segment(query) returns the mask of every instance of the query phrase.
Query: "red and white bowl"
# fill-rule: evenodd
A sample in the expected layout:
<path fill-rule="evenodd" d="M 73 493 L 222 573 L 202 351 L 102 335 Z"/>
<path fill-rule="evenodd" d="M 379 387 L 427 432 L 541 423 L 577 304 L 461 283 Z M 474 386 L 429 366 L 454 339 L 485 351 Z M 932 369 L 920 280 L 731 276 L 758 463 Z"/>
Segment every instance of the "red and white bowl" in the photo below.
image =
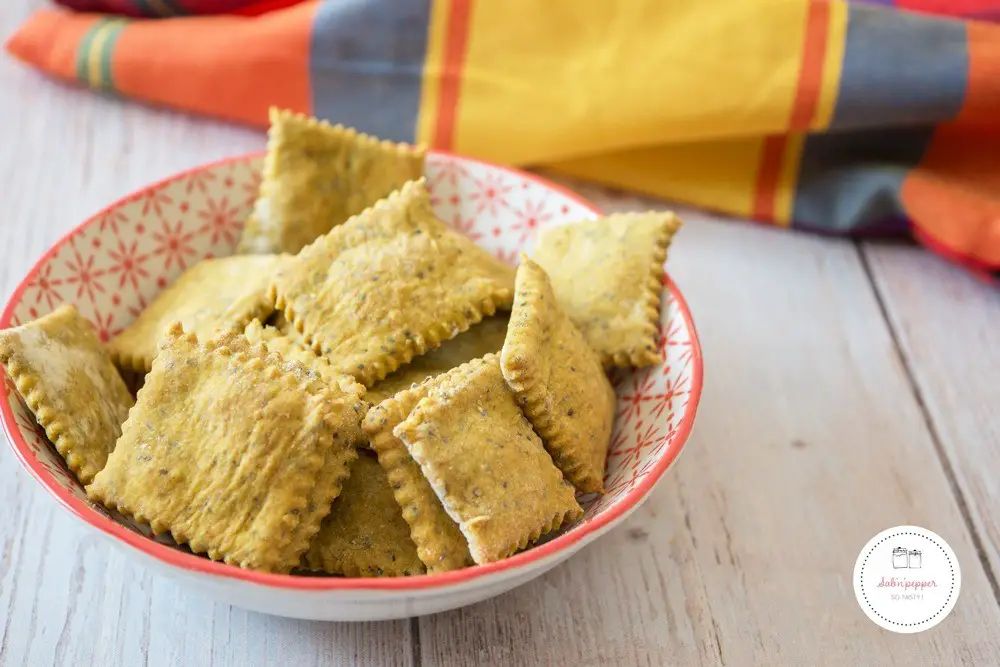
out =
<path fill-rule="evenodd" d="M 148 529 L 92 504 L 49 442 L 7 376 L 0 386 L 0 414 L 9 443 L 28 472 L 74 516 L 157 569 L 220 600 L 254 610 L 291 617 L 334 620 L 379 620 L 432 613 L 480 601 L 508 590 L 546 572 L 625 519 L 642 503 L 680 452 L 692 428 L 702 385 L 702 357 L 691 315 L 679 289 L 664 272 L 659 344 L 665 361 L 660 365 L 613 375 L 620 403 L 609 455 L 604 497 L 583 497 L 584 518 L 539 545 L 500 562 L 437 575 L 374 579 L 279 575 L 241 569 L 192 554 L 166 539 L 153 539 Z M 262 155 L 250 155 L 203 166 L 150 186 L 117 202 L 77 227 L 46 253 L 15 290 L 0 319 L 0 329 L 14 326 L 48 313 L 63 302 L 73 302 L 105 341 L 120 331 L 172 280 L 203 257 L 231 255 L 259 187 Z M 598 216 L 599 211 L 571 193 L 526 173 L 442 153 L 431 153 L 425 170 L 437 216 L 511 264 L 523 249 L 529 251 L 537 229 Z"/>

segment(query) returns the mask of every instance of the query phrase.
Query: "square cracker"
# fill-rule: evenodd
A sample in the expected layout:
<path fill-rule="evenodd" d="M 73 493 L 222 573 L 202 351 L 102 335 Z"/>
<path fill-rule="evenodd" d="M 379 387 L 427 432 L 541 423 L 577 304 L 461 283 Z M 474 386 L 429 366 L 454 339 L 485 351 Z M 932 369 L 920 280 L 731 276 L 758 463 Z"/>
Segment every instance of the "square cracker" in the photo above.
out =
<path fill-rule="evenodd" d="M 418 465 L 410 455 L 405 444 L 393 434 L 394 428 L 404 421 L 420 400 L 426 397 L 431 386 L 440 381 L 441 375 L 411 388 L 401 391 L 372 408 L 366 416 L 363 427 L 378 458 L 380 464 L 386 472 L 404 519 L 409 524 L 411 540 L 416 544 L 418 556 L 426 566 L 428 574 L 464 568 L 473 564 L 468 544 L 458 525 L 446 511 Z"/>
<path fill-rule="evenodd" d="M 511 319 L 501 356 L 501 366 L 504 376 L 556 464 L 570 482 L 583 492 L 603 492 L 603 480 L 607 451 L 617 406 L 616 395 L 604 372 L 601 360 L 556 301 L 548 276 L 534 261 L 524 258 L 517 272 L 515 296 Z"/>
<path fill-rule="evenodd" d="M 543 535 L 582 515 L 572 487 L 563 477 L 518 406 L 514 395 L 504 380 L 497 355 L 489 355 L 432 380 L 434 385 L 408 416 L 393 432 L 406 446 L 448 513 L 459 525 L 475 562 L 481 564 L 502 559 L 523 548 Z"/>
<path fill-rule="evenodd" d="M 227 332 L 204 344 L 176 323 L 168 327 L 155 360 L 108 464 L 88 488 L 90 498 L 148 523 L 155 533 L 170 531 L 177 543 L 188 543 L 192 550 L 231 564 L 268 571 L 287 572 L 297 564 L 340 491 L 356 452 L 363 409 L 360 400 L 319 379 L 296 362 L 285 362 L 259 345 L 252 345 L 240 334 Z"/>
<path fill-rule="evenodd" d="M 424 572 L 424 566 L 417 554 L 417 549 L 410 536 L 410 528 L 403 518 L 386 474 L 372 454 L 362 452 L 352 465 L 349 477 L 320 527 L 304 557 L 304 563 L 311 570 L 354 577 L 393 576 L 420 574 Z"/>
<path fill-rule="evenodd" d="M 326 382 L 335 383 L 343 392 L 352 393 L 364 398 L 366 392 L 365 387 L 357 382 L 352 376 L 336 372 L 326 359 L 317 355 L 311 347 L 307 345 L 300 334 L 283 322 L 278 326 L 264 325 L 256 318 L 246 325 L 244 335 L 251 344 L 263 344 L 269 352 L 277 353 L 283 360 L 297 362 L 313 371 Z"/>
<path fill-rule="evenodd" d="M 133 400 L 107 352 L 89 324 L 72 305 L 67 304 L 34 321 L 0 332 L 0 361 L 46 434 L 78 479 L 86 486 L 103 467 L 120 434 Z"/>
<path fill-rule="evenodd" d="M 338 372 L 351 374 L 369 388 L 404 363 L 452 338 L 497 309 L 510 307 L 513 290 L 513 270 L 440 222 L 433 215 L 428 194 L 422 181 L 412 182 L 302 250 L 276 276 L 271 290 L 278 308 L 319 354 L 325 355 Z"/>
<path fill-rule="evenodd" d="M 171 322 L 179 321 L 186 331 L 194 333 L 201 339 L 207 339 L 218 329 L 234 328 L 241 329 L 253 318 L 265 318 L 274 309 L 268 293 L 268 285 L 273 273 L 288 256 L 267 256 L 239 256 L 203 260 L 189 269 L 154 299 L 144 311 L 108 345 L 112 357 L 121 368 L 141 372 L 149 371 L 157 351 L 157 344 L 164 330 Z"/>
<path fill-rule="evenodd" d="M 600 354 L 604 365 L 641 366 L 660 363 L 655 340 L 662 288 L 662 271 L 668 247 L 681 222 L 671 211 L 622 214 L 541 230 L 532 257 L 549 274 L 557 300 L 591 345 Z"/>
<path fill-rule="evenodd" d="M 411 362 L 385 378 L 368 391 L 366 398 L 373 404 L 377 404 L 399 392 L 432 377 L 435 377 L 471 360 L 482 357 L 490 353 L 499 352 L 503 345 L 507 330 L 508 316 L 504 313 L 485 318 L 454 338 L 441 344 L 441 346 L 421 356 L 414 358 Z"/>
<path fill-rule="evenodd" d="M 356 131 L 288 111 L 271 108 L 269 139 L 260 193 L 242 236 L 239 251 L 245 253 L 294 253 L 410 181 L 421 178 L 426 149 L 383 141 Z"/>

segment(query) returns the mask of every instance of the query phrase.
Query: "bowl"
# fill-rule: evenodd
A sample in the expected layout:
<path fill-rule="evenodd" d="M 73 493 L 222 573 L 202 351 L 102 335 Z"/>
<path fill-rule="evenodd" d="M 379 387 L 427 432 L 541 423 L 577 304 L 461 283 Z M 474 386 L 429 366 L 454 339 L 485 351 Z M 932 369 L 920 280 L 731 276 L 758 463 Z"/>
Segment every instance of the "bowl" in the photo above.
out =
<path fill-rule="evenodd" d="M 612 376 L 620 404 L 609 452 L 605 495 L 581 497 L 585 517 L 540 544 L 500 562 L 440 574 L 393 578 L 353 578 L 282 575 L 241 569 L 194 554 L 164 537 L 153 537 L 149 529 L 93 504 L 52 446 L 6 375 L 0 385 L 0 412 L 7 439 L 25 469 L 73 516 L 155 570 L 218 600 L 264 613 L 319 620 L 381 620 L 433 613 L 484 600 L 538 577 L 614 527 L 640 506 L 681 451 L 693 426 L 702 384 L 702 357 L 692 318 L 679 289 L 664 272 L 659 344 L 664 363 L 635 371 L 615 371 Z M 163 288 L 199 259 L 232 254 L 258 191 L 263 155 L 253 154 L 198 167 L 145 188 L 117 202 L 78 226 L 47 251 L 18 285 L 0 318 L 0 329 L 35 319 L 65 302 L 73 302 L 105 341 L 121 331 Z M 425 170 L 435 212 L 441 219 L 502 259 L 513 264 L 522 250 L 529 251 L 538 228 L 597 217 L 600 211 L 573 194 L 534 175 L 454 155 L 431 152 Z"/>

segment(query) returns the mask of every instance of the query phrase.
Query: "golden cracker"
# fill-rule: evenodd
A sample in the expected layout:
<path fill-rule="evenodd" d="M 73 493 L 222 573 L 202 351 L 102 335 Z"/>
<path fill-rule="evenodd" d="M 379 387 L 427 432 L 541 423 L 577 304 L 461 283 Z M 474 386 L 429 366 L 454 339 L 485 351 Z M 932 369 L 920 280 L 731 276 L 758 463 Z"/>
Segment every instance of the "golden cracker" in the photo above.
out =
<path fill-rule="evenodd" d="M 89 324 L 72 305 L 66 304 L 47 315 L 17 327 L 0 331 L 0 362 L 51 441 L 80 481 L 86 486 L 104 466 L 119 437 L 133 399 L 107 352 Z"/>
<path fill-rule="evenodd" d="M 497 309 L 509 307 L 513 291 L 513 270 L 440 222 L 433 215 L 423 180 L 411 183 L 302 250 L 276 275 L 271 292 L 279 308 L 316 351 L 326 357 L 338 372 L 350 374 L 369 387 L 405 363 L 452 338 Z"/>
<path fill-rule="evenodd" d="M 311 570 L 354 577 L 395 576 L 421 574 L 425 568 L 417 554 L 417 549 L 410 537 L 410 530 L 395 499 L 386 474 L 373 455 L 361 453 L 351 467 L 350 476 L 306 552 L 303 561 Z"/>
<path fill-rule="evenodd" d="M 500 560 L 583 514 L 571 486 L 556 467 L 519 407 L 501 372 L 498 355 L 489 355 L 432 380 L 434 384 L 409 415 L 393 432 L 406 446 L 448 513 L 459 525 L 475 562 L 480 564 Z"/>
<path fill-rule="evenodd" d="M 230 328 L 241 329 L 253 318 L 265 319 L 273 309 L 273 302 L 268 293 L 268 287 L 272 274 L 288 256 L 262 256 L 238 256 L 203 260 L 180 275 L 176 281 L 159 294 L 145 310 L 108 345 L 112 357 L 121 368 L 142 372 L 149 371 L 157 351 L 157 344 L 166 326 L 178 320 L 186 330 L 204 339 L 211 337 L 217 330 Z"/>
<path fill-rule="evenodd" d="M 170 531 L 177 543 L 187 543 L 192 550 L 238 566 L 285 573 L 296 566 L 337 495 L 355 457 L 364 407 L 359 399 L 305 371 L 301 364 L 285 362 L 259 345 L 251 345 L 242 335 L 229 331 L 204 344 L 175 323 L 166 330 L 160 349 L 108 463 L 87 490 L 90 498 L 150 525 L 155 533 Z"/>
<path fill-rule="evenodd" d="M 463 568 L 474 564 L 465 538 L 456 522 L 448 515 L 430 484 L 424 477 L 420 467 L 411 457 L 405 445 L 393 433 L 393 429 L 406 419 L 418 402 L 426 396 L 435 379 L 398 393 L 373 407 L 365 418 L 364 429 L 382 467 L 386 472 L 404 519 L 409 524 L 411 540 L 416 544 L 418 555 L 430 574 Z"/>
<path fill-rule="evenodd" d="M 410 181 L 420 178 L 423 172 L 425 149 L 380 140 L 347 128 L 272 107 L 270 111 L 270 127 L 267 153 L 259 196 L 244 230 L 239 249 L 243 253 L 294 253 Z"/>
<path fill-rule="evenodd" d="M 582 334 L 557 304 L 549 279 L 543 269 L 530 259 L 523 258 L 517 272 L 515 297 L 508 332 L 501 355 L 501 368 L 506 379 L 535 430 L 540 436 L 557 467 L 581 492 L 602 492 L 606 457 L 617 406 L 616 395 L 604 372 L 600 357 L 589 345 Z"/>
<path fill-rule="evenodd" d="M 532 258 L 548 272 L 558 302 L 601 357 L 604 365 L 641 366 L 659 363 L 655 339 L 662 289 L 661 278 L 668 247 L 681 222 L 673 212 L 649 212 L 620 214 L 547 229 L 539 233 Z"/>
<path fill-rule="evenodd" d="M 502 348 L 507 329 L 508 315 L 504 313 L 485 318 L 451 340 L 443 342 L 440 347 L 413 359 L 410 363 L 389 375 L 367 392 L 366 397 L 373 405 L 380 403 L 398 392 L 420 383 L 429 378 L 435 377 L 469 361 L 498 351 Z"/>
<path fill-rule="evenodd" d="M 251 344 L 263 344 L 269 352 L 276 353 L 285 361 L 297 362 L 307 369 L 314 371 L 325 381 L 333 383 L 346 393 L 353 393 L 360 397 L 364 397 L 366 392 L 364 386 L 356 382 L 353 376 L 336 372 L 326 359 L 317 355 L 305 342 L 301 335 L 292 329 L 282 329 L 276 326 L 264 325 L 258 320 L 254 319 L 245 328 L 244 335 Z"/>

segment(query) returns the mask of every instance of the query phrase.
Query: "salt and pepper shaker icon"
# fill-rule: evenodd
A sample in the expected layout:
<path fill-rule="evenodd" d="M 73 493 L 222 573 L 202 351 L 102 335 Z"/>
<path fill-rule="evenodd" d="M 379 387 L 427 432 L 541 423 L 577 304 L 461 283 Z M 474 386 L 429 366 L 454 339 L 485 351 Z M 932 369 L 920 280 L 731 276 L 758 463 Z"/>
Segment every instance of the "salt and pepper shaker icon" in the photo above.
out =
<path fill-rule="evenodd" d="M 922 551 L 914 549 L 910 550 L 902 547 L 895 547 L 892 551 L 892 563 L 894 569 L 918 569 L 922 568 Z"/>

